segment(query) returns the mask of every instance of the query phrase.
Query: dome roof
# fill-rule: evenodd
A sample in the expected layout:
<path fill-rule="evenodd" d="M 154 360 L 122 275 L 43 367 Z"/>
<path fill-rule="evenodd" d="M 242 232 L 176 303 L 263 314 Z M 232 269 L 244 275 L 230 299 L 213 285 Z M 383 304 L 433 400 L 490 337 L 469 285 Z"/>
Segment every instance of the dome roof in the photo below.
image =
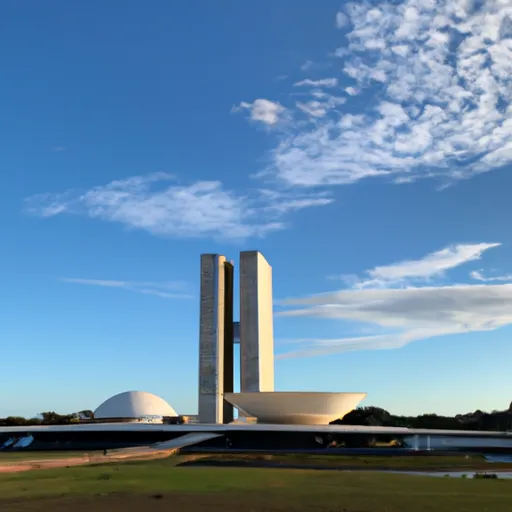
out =
<path fill-rule="evenodd" d="M 156 395 L 150 393 L 137 391 L 128 391 L 116 395 L 108 399 L 104 402 L 94 411 L 94 419 L 121 418 L 138 418 L 146 416 L 160 416 L 174 417 L 178 415 L 174 409 L 164 400 Z"/>

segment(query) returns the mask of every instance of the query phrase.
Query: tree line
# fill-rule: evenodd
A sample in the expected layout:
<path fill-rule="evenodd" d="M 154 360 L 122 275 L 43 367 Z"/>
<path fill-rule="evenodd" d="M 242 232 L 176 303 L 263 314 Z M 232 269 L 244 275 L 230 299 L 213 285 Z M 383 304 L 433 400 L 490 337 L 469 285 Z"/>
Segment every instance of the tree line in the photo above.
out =
<path fill-rule="evenodd" d="M 463 430 L 488 431 L 503 431 L 512 430 L 512 402 L 509 409 L 501 411 L 484 412 L 480 410 L 470 413 L 451 416 L 445 416 L 434 414 L 424 414 L 417 416 L 402 416 L 394 415 L 383 409 L 373 406 L 357 408 L 339 420 L 332 422 L 332 424 L 401 427 L 420 429 Z"/>
<path fill-rule="evenodd" d="M 76 423 L 89 420 L 93 418 L 93 412 L 89 410 L 84 410 L 76 413 L 61 415 L 53 411 L 44 412 L 32 418 L 26 418 L 18 416 L 11 416 L 4 418 L 0 418 L 0 426 L 26 426 L 49 425 L 64 425 Z"/>

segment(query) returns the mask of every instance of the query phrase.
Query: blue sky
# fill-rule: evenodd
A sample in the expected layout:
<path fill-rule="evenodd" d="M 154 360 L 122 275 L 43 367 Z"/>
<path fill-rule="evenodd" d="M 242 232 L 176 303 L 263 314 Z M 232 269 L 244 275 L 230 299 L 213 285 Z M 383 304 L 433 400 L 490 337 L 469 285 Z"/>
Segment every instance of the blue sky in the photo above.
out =
<path fill-rule="evenodd" d="M 137 388 L 161 395 L 183 414 L 197 411 L 198 285 L 199 253 L 220 252 L 236 260 L 240 250 L 260 249 L 274 268 L 276 386 L 278 390 L 367 391 L 366 402 L 402 414 L 503 409 L 512 401 L 511 349 L 512 321 L 511 206 L 512 124 L 512 8 L 500 0 L 438 2 L 431 0 L 355 3 L 263 0 L 257 3 L 190 1 L 177 5 L 162 0 L 90 2 L 4 0 L 0 9 L 2 92 L 0 96 L 1 161 L 0 216 L 3 222 L 0 335 L 4 363 L 0 375 L 0 416 L 93 408 L 114 393 Z"/>

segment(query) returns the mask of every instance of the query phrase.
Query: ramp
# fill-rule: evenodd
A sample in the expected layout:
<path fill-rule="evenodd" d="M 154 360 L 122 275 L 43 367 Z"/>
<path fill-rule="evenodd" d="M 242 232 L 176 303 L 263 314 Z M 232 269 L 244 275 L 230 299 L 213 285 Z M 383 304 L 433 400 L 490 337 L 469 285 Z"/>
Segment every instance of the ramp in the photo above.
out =
<path fill-rule="evenodd" d="M 160 450 L 179 449 L 193 445 L 198 444 L 202 442 L 223 436 L 223 434 L 204 432 L 200 432 L 196 433 L 192 433 L 184 435 L 174 439 L 150 445 L 150 449 Z"/>
<path fill-rule="evenodd" d="M 182 448 L 198 444 L 204 441 L 224 436 L 223 434 L 204 432 L 199 432 L 195 433 L 191 433 L 169 440 L 149 445 L 112 450 L 108 452 L 110 458 L 146 457 L 168 456 L 176 452 Z"/>

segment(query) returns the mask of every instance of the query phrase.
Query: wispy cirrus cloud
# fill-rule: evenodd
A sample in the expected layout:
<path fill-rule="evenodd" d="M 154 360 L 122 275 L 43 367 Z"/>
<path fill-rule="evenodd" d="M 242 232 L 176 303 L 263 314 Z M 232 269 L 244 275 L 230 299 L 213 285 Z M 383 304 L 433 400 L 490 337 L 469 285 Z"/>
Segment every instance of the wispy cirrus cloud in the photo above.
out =
<path fill-rule="evenodd" d="M 372 326 L 385 332 L 374 335 L 353 336 L 330 339 L 295 339 L 296 348 L 281 354 L 280 358 L 305 357 L 357 350 L 391 349 L 402 347 L 411 342 L 435 337 L 479 331 L 489 331 L 512 324 L 512 284 L 487 284 L 469 285 L 465 284 L 414 286 L 410 283 L 438 277 L 450 269 L 478 259 L 487 250 L 500 244 L 476 244 L 456 245 L 433 253 L 420 260 L 411 260 L 387 266 L 378 267 L 366 273 L 371 279 L 352 282 L 352 288 L 300 298 L 284 300 L 280 304 L 285 308 L 279 316 L 324 318 L 355 322 L 367 327 Z"/>
<path fill-rule="evenodd" d="M 276 356 L 277 359 L 282 359 L 305 358 L 357 351 L 366 350 L 380 350 L 399 349 L 414 341 L 431 338 L 442 335 L 455 334 L 460 334 L 462 331 L 455 331 L 451 333 L 445 329 L 412 329 L 401 332 L 392 332 L 391 334 L 325 339 L 303 339 L 293 340 L 295 349 L 283 352 Z"/>
<path fill-rule="evenodd" d="M 285 306 L 294 306 L 296 308 L 280 313 L 281 316 L 310 317 L 356 321 L 386 328 L 390 333 L 382 335 L 331 339 L 318 339 L 298 340 L 298 349 L 283 354 L 279 357 L 304 357 L 345 352 L 349 350 L 367 350 L 399 348 L 413 341 L 428 339 L 433 337 L 479 331 L 488 331 L 512 324 L 512 284 L 500 285 L 466 285 L 396 289 L 385 289 L 347 290 L 304 298 L 285 301 Z"/>
<path fill-rule="evenodd" d="M 304 102 L 296 102 L 295 105 L 301 111 L 315 118 L 322 118 L 334 109 L 346 102 L 346 98 L 334 95 L 321 90 L 312 90 L 310 96 L 314 99 Z"/>
<path fill-rule="evenodd" d="M 325 78 L 323 79 L 314 80 L 310 79 L 304 79 L 295 83 L 294 82 L 294 86 L 303 87 L 301 86 L 318 87 L 334 87 L 338 85 L 338 78 Z"/>
<path fill-rule="evenodd" d="M 312 98 L 316 103 L 304 109 L 305 101 L 287 109 L 292 121 L 273 152 L 267 175 L 288 185 L 317 187 L 347 184 L 371 177 L 382 177 L 401 183 L 428 177 L 453 182 L 512 163 L 512 4 L 505 0 L 488 0 L 484 2 L 424 0 L 405 0 L 400 2 L 349 2 L 336 16 L 336 24 L 347 43 L 335 52 L 341 67 L 340 75 L 336 77 L 347 96 L 347 110 L 343 112 L 317 98 Z M 317 120 L 311 124 L 300 123 L 300 116 L 303 112 Z M 350 97 L 364 95 L 366 101 L 352 104 Z"/>
<path fill-rule="evenodd" d="M 139 293 L 158 296 L 158 297 L 168 299 L 188 299 L 193 298 L 192 294 L 183 292 L 188 287 L 186 283 L 180 281 L 156 282 L 149 281 L 147 282 L 129 281 L 115 280 L 93 279 L 73 278 L 61 278 L 60 281 L 72 284 L 76 284 L 101 287 L 123 289 Z"/>
<path fill-rule="evenodd" d="M 220 181 L 200 181 L 187 185 L 177 185 L 174 176 L 164 173 L 155 173 L 116 181 L 84 191 L 72 190 L 63 193 L 35 195 L 25 200 L 26 212 L 45 218 L 66 214 L 82 215 L 95 219 L 122 224 L 127 227 L 144 230 L 154 235 L 187 238 L 210 237 L 227 240 L 242 239 L 248 237 L 261 237 L 271 232 L 282 229 L 286 226 L 285 219 L 286 214 L 300 209 L 327 204 L 332 201 L 325 193 L 284 191 L 275 190 L 272 195 L 259 189 L 241 194 L 225 189 Z"/>
<path fill-rule="evenodd" d="M 361 279 L 356 276 L 340 276 L 340 278 L 349 283 L 355 288 L 393 287 L 406 285 L 420 281 L 427 281 L 444 275 L 446 271 L 471 261 L 479 260 L 484 252 L 502 244 L 496 243 L 480 243 L 476 244 L 458 244 L 433 252 L 422 258 L 415 260 L 406 260 L 390 265 L 378 266 L 373 269 L 366 271 L 367 278 Z"/>
<path fill-rule="evenodd" d="M 485 276 L 482 270 L 471 271 L 470 276 L 471 278 L 481 282 L 505 282 L 512 281 L 512 274 L 501 275 L 495 276 Z"/>
<path fill-rule="evenodd" d="M 323 206 L 331 204 L 334 200 L 327 192 L 319 192 L 314 194 L 290 192 L 284 192 L 271 189 L 259 189 L 259 194 L 266 206 L 262 206 L 262 211 L 276 213 L 280 215 L 316 206 Z"/>

